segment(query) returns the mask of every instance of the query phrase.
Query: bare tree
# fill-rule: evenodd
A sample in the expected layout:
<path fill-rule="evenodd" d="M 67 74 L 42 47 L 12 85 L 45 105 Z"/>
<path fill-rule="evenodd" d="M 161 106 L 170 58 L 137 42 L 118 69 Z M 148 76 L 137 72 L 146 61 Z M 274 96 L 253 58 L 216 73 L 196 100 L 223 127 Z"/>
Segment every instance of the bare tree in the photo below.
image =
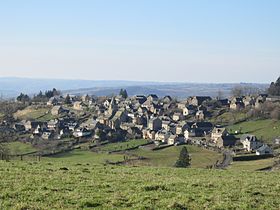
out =
<path fill-rule="evenodd" d="M 275 107 L 273 111 L 271 113 L 271 118 L 274 119 L 279 120 L 280 118 L 280 108 L 279 107 Z"/>
<path fill-rule="evenodd" d="M 3 160 L 9 160 L 9 150 L 4 144 L 0 142 L 0 159 Z"/>
<path fill-rule="evenodd" d="M 235 86 L 231 91 L 232 96 L 236 97 L 240 97 L 244 95 L 244 90 L 242 86 Z"/>
<path fill-rule="evenodd" d="M 218 89 L 217 96 L 217 100 L 219 100 L 223 99 L 224 95 L 223 91 L 219 90 Z"/>

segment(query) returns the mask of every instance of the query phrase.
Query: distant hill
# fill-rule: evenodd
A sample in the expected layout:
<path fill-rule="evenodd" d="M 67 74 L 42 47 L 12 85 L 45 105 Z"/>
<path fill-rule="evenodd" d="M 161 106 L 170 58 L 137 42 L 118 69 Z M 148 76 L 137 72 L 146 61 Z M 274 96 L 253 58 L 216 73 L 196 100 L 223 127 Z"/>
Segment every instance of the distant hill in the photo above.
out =
<path fill-rule="evenodd" d="M 115 87 L 99 87 L 82 89 L 68 90 L 64 91 L 64 93 L 75 94 L 77 95 L 90 94 L 98 96 L 110 95 L 114 94 L 115 95 L 119 93 L 120 88 L 125 88 L 130 96 L 140 94 L 146 95 L 151 93 L 156 94 L 161 97 L 167 95 L 179 98 L 183 98 L 196 95 L 207 96 L 215 97 L 218 96 L 218 92 L 221 91 L 223 97 L 227 97 L 231 95 L 231 91 L 234 87 L 238 86 L 251 87 L 255 88 L 262 92 L 266 90 L 268 86 L 267 84 L 244 84 L 246 83 L 240 84 L 209 84 L 187 83 L 182 83 L 180 84 L 163 84 L 151 85 L 133 86 L 129 86 L 123 87 L 125 86 Z"/>
<path fill-rule="evenodd" d="M 180 98 L 195 95 L 202 95 L 217 96 L 219 90 L 221 91 L 225 97 L 229 95 L 232 88 L 238 85 L 249 86 L 263 90 L 268 88 L 269 84 L 253 84 L 249 83 L 231 84 L 210 84 L 188 83 L 160 82 L 138 81 L 121 81 L 91 80 L 77 80 L 55 79 L 34 79 L 26 78 L 7 77 L 3 78 L 0 78 L 0 93 L 3 98 L 14 98 L 22 92 L 31 95 L 38 93 L 40 90 L 45 91 L 54 88 L 54 87 L 66 93 L 83 95 L 84 94 L 91 94 L 99 96 L 102 95 L 107 95 L 118 94 L 121 88 L 125 88 L 129 95 L 146 94 L 154 93 L 160 96 L 169 95 Z"/>

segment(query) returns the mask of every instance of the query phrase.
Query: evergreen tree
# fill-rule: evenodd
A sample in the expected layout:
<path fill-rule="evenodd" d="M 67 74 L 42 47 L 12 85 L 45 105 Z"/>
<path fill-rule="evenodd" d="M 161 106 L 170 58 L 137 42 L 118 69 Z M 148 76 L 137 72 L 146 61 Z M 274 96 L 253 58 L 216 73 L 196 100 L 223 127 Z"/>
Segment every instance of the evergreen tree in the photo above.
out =
<path fill-rule="evenodd" d="M 128 93 L 127 93 L 126 89 L 124 89 L 123 94 L 123 98 L 127 98 L 128 97 Z"/>
<path fill-rule="evenodd" d="M 17 98 L 17 101 L 24 102 L 26 102 L 30 101 L 30 97 L 26 94 L 21 93 Z"/>
<path fill-rule="evenodd" d="M 53 97 L 53 92 L 50 90 L 46 91 L 45 90 L 45 95 L 48 99 L 49 98 Z"/>
<path fill-rule="evenodd" d="M 39 98 L 43 98 L 43 94 L 41 90 L 37 96 Z"/>
<path fill-rule="evenodd" d="M 60 95 L 60 91 L 55 88 L 51 89 L 53 90 L 49 90 L 45 91 L 45 95 L 48 99 L 49 98 Z"/>
<path fill-rule="evenodd" d="M 186 147 L 184 146 L 181 151 L 178 159 L 175 164 L 175 167 L 184 168 L 186 168 L 190 166 L 191 159 Z"/>
<path fill-rule="evenodd" d="M 123 97 L 123 98 L 127 98 L 128 96 L 126 89 L 121 89 L 119 95 Z"/>
<path fill-rule="evenodd" d="M 57 96 L 60 95 L 60 91 L 59 91 L 55 88 L 53 88 L 52 93 L 53 91 L 53 96 Z"/>
<path fill-rule="evenodd" d="M 120 89 L 119 95 L 122 96 L 123 92 L 123 89 Z"/>
<path fill-rule="evenodd" d="M 269 88 L 268 89 L 268 94 L 275 96 L 280 96 L 280 76 L 275 83 L 273 81 L 271 84 Z"/>
<path fill-rule="evenodd" d="M 65 104 L 71 104 L 71 100 L 69 95 L 68 93 L 65 99 Z"/>

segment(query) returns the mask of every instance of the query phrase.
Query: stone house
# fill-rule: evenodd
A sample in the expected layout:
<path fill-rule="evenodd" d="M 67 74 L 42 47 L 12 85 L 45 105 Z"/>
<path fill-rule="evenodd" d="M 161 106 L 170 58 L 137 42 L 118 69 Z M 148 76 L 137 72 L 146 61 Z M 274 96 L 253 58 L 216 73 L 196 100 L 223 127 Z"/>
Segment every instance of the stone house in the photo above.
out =
<path fill-rule="evenodd" d="M 256 155 L 268 155 L 273 154 L 273 153 L 272 149 L 267 145 L 265 144 L 263 145 L 259 148 L 256 150 Z"/>
<path fill-rule="evenodd" d="M 207 96 L 193 96 L 195 97 L 191 97 L 188 99 L 188 103 L 191 105 L 198 106 L 202 105 L 203 102 L 212 100 L 211 97 Z"/>
<path fill-rule="evenodd" d="M 180 121 L 182 118 L 183 117 L 181 113 L 175 113 L 172 115 L 172 119 L 175 121 Z"/>
<path fill-rule="evenodd" d="M 177 108 L 182 110 L 187 107 L 188 103 L 188 101 L 182 101 L 177 104 Z"/>
<path fill-rule="evenodd" d="M 228 99 L 219 99 L 218 102 L 221 106 L 225 107 L 229 107 L 230 103 Z"/>
<path fill-rule="evenodd" d="M 132 136 L 130 137 L 134 139 L 138 139 L 142 138 L 142 132 L 139 128 L 134 126 L 135 127 L 131 127 L 127 129 L 127 132 L 129 136 Z"/>
<path fill-rule="evenodd" d="M 230 109 L 235 110 L 240 110 L 244 108 L 245 108 L 245 106 L 243 102 L 236 101 L 238 102 L 231 102 L 230 107 Z"/>
<path fill-rule="evenodd" d="M 134 98 L 137 102 L 138 100 L 138 103 L 143 104 L 147 99 L 147 97 L 143 95 L 138 95 L 134 96 Z"/>
<path fill-rule="evenodd" d="M 196 113 L 195 118 L 196 116 L 196 120 L 203 121 L 205 119 L 205 115 L 203 110 L 198 110 Z"/>
<path fill-rule="evenodd" d="M 137 109 L 137 113 L 141 115 L 147 115 L 149 111 L 148 110 L 146 107 L 140 107 Z"/>
<path fill-rule="evenodd" d="M 234 136 L 232 135 L 224 135 L 226 136 L 222 136 L 218 138 L 215 141 L 215 145 L 216 143 L 217 147 L 221 148 L 229 146 L 234 146 L 236 142 L 236 140 Z"/>
<path fill-rule="evenodd" d="M 84 102 L 88 103 L 93 101 L 93 98 L 88 95 L 87 93 L 85 96 L 84 94 L 81 98 L 82 102 Z"/>
<path fill-rule="evenodd" d="M 69 137 L 71 133 L 68 127 L 63 127 L 65 128 L 61 128 L 58 133 L 58 139 L 60 139 L 64 137 Z"/>
<path fill-rule="evenodd" d="M 22 122 L 21 120 L 21 123 L 24 127 L 26 131 L 28 131 L 36 129 L 37 127 L 40 123 L 41 122 L 32 121 L 28 120 L 28 121 L 23 120 Z"/>
<path fill-rule="evenodd" d="M 78 130 L 77 128 L 73 134 L 73 136 L 77 138 L 82 137 L 87 137 L 91 135 L 92 134 L 91 131 L 90 131 L 85 128 L 78 128 Z"/>
<path fill-rule="evenodd" d="M 132 121 L 133 124 L 138 125 L 142 125 L 146 127 L 147 125 L 147 121 L 146 117 L 137 115 Z"/>
<path fill-rule="evenodd" d="M 167 141 L 167 144 L 170 145 L 174 145 L 175 144 L 177 140 L 177 136 L 176 135 L 173 135 L 169 136 L 169 137 Z"/>
<path fill-rule="evenodd" d="M 68 113 L 70 111 L 65 109 L 61 106 L 59 105 L 54 106 L 51 110 L 51 114 L 55 116 L 55 115 L 59 115 L 64 113 Z"/>
<path fill-rule="evenodd" d="M 157 102 L 159 100 L 158 96 L 154 94 L 150 94 L 149 96 L 148 94 L 147 100 L 153 102 Z"/>
<path fill-rule="evenodd" d="M 50 120 L 47 124 L 48 129 L 51 130 L 55 130 L 59 127 L 60 123 L 59 120 L 55 119 L 54 120 Z"/>
<path fill-rule="evenodd" d="M 183 113 L 183 116 L 194 115 L 192 114 L 196 113 L 197 109 L 198 108 L 192 105 L 189 105 L 187 106 L 182 109 Z"/>
<path fill-rule="evenodd" d="M 111 118 L 108 122 L 108 126 L 112 129 L 116 129 L 120 128 L 120 126 L 122 122 L 126 122 L 127 116 L 125 112 L 123 111 L 120 111 L 116 112 L 116 113 L 113 118 Z"/>
<path fill-rule="evenodd" d="M 38 124 L 36 128 L 34 129 L 33 134 L 35 135 L 39 135 L 46 130 L 47 130 L 47 126 L 44 124 Z"/>
<path fill-rule="evenodd" d="M 45 140 L 48 140 L 53 138 L 54 137 L 54 133 L 51 131 L 47 130 L 45 131 L 44 131 L 41 137 Z"/>
<path fill-rule="evenodd" d="M 55 97 L 52 97 L 48 100 L 47 105 L 50 106 L 54 106 L 59 104 L 59 100 Z"/>
<path fill-rule="evenodd" d="M 148 139 L 155 140 L 155 136 L 156 132 L 153 130 L 148 129 L 144 129 L 143 131 L 142 129 L 143 139 Z"/>
<path fill-rule="evenodd" d="M 166 130 L 158 130 L 160 131 L 156 132 L 155 136 L 155 140 L 163 142 L 167 142 L 169 137 L 172 135 L 171 133 Z"/>
<path fill-rule="evenodd" d="M 154 105 L 153 101 L 147 100 L 141 105 L 141 107 L 145 108 L 149 111 L 153 108 L 155 107 L 153 107 Z"/>
<path fill-rule="evenodd" d="M 231 99 L 230 105 L 230 109 L 235 110 L 239 110 L 245 108 L 245 105 L 243 101 L 243 97 L 235 97 Z"/>
<path fill-rule="evenodd" d="M 162 128 L 166 130 L 169 130 L 170 129 L 170 125 L 171 121 L 169 120 L 162 120 Z"/>
<path fill-rule="evenodd" d="M 226 128 L 222 127 L 214 127 L 214 128 L 211 133 L 211 140 L 215 142 L 219 139 L 217 138 L 220 138 L 224 136 L 227 136 L 228 134 L 228 132 Z"/>
<path fill-rule="evenodd" d="M 153 118 L 149 120 L 148 124 L 148 128 L 151 130 L 157 131 L 161 129 L 162 127 L 162 120 L 157 117 L 155 118 Z"/>
<path fill-rule="evenodd" d="M 256 136 L 248 134 L 245 134 L 241 136 L 240 141 L 243 145 L 243 148 L 250 152 L 253 151 L 254 151 L 259 148 L 264 144 L 259 141 L 258 140 Z"/>
<path fill-rule="evenodd" d="M 123 130 L 127 130 L 132 127 L 134 127 L 136 126 L 132 123 L 122 122 L 120 126 L 121 129 Z"/>
<path fill-rule="evenodd" d="M 194 123 L 191 127 L 192 128 L 196 128 L 201 129 L 204 133 L 208 134 L 212 131 L 213 127 L 213 124 L 210 122 L 198 122 Z"/>
<path fill-rule="evenodd" d="M 89 118 L 89 119 L 81 124 L 81 127 L 84 127 L 90 130 L 93 130 L 97 128 L 101 128 L 102 127 L 101 123 L 97 121 L 97 120 L 93 118 Z"/>
<path fill-rule="evenodd" d="M 243 102 L 245 107 L 250 106 L 254 106 L 255 105 L 255 101 L 254 97 L 250 96 L 246 96 L 243 98 Z"/>
<path fill-rule="evenodd" d="M 184 133 L 185 138 L 196 137 L 201 137 L 205 136 L 205 132 L 201 129 L 199 128 L 192 128 L 185 130 Z"/>
<path fill-rule="evenodd" d="M 168 104 L 172 102 L 172 100 L 171 96 L 167 95 L 169 96 L 164 96 L 162 100 L 164 104 Z"/>
<path fill-rule="evenodd" d="M 169 145 L 173 145 L 179 143 L 184 143 L 185 141 L 185 139 L 183 135 L 173 135 L 169 136 L 169 137 L 167 141 L 168 146 Z"/>
<path fill-rule="evenodd" d="M 75 101 L 77 102 L 74 102 L 73 107 L 73 109 L 80 111 L 85 110 L 83 109 L 87 108 L 87 105 L 83 102 L 79 101 Z"/>
<path fill-rule="evenodd" d="M 261 94 L 256 98 L 255 103 L 255 108 L 261 108 L 262 105 L 266 100 L 267 95 L 265 94 Z"/>
<path fill-rule="evenodd" d="M 189 129 L 190 127 L 188 123 L 185 123 L 183 122 L 179 124 L 176 126 L 176 133 L 177 135 L 185 133 L 184 132 L 184 131 Z"/>

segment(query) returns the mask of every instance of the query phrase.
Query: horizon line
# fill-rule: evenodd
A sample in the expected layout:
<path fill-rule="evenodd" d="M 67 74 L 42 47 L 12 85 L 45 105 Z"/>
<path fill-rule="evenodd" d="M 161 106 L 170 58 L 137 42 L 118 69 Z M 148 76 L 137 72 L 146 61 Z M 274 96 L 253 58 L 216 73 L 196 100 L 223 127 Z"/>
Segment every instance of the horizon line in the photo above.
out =
<path fill-rule="evenodd" d="M 244 81 L 234 82 L 204 82 L 184 81 L 164 81 L 144 80 L 122 80 L 116 79 L 116 80 L 96 79 L 84 79 L 64 78 L 54 78 L 48 77 L 44 78 L 38 77 L 30 77 L 10 76 L 3 76 L 5 77 L 0 76 L 0 79 L 16 79 L 39 80 L 52 80 L 56 81 L 60 80 L 69 81 L 75 81 L 102 82 L 128 82 L 147 83 L 151 83 L 174 84 L 265 84 L 263 85 L 272 83 L 270 82 L 248 82 Z"/>

